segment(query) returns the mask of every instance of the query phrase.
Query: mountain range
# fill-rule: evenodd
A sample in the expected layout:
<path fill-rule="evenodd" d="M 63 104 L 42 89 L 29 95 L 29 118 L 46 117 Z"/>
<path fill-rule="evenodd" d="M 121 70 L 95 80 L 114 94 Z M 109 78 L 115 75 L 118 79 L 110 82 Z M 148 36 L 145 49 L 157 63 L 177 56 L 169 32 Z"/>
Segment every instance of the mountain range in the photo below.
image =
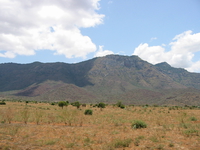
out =
<path fill-rule="evenodd" d="M 56 101 L 67 100 L 71 102 L 78 101 L 85 103 L 95 103 L 99 102 L 114 103 L 118 101 L 121 101 L 126 104 L 134 104 L 138 105 L 147 104 L 170 105 L 200 105 L 200 73 L 192 73 L 185 70 L 185 69 L 172 67 L 165 62 L 154 65 L 147 62 L 136 56 L 106 55 L 108 56 L 95 58 L 82 62 L 74 64 L 60 63 L 62 62 L 52 63 L 47 63 L 35 62 L 28 64 L 5 63 L 0 65 L 0 98 L 6 98 L 35 100 L 46 101 Z"/>

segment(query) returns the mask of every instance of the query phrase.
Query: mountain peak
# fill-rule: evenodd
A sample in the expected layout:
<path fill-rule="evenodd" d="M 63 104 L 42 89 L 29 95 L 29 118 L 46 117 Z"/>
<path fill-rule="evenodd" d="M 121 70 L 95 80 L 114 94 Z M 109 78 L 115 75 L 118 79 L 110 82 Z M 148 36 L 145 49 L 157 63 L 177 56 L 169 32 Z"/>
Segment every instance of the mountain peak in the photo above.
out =
<path fill-rule="evenodd" d="M 162 62 L 157 64 L 154 66 L 164 67 L 167 68 L 165 67 L 169 68 L 172 67 L 166 62 Z"/>

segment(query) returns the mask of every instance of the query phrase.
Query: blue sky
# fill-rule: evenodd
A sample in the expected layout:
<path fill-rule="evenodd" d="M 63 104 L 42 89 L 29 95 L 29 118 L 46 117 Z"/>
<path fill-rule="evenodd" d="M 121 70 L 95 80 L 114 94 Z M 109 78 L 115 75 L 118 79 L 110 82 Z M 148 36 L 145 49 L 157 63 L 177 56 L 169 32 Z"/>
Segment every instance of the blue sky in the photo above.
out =
<path fill-rule="evenodd" d="M 46 0 L 42 1 L 36 0 L 26 0 L 26 2 L 19 0 L 6 0 L 0 2 L 0 63 L 10 62 L 23 63 L 30 63 L 35 61 L 46 62 L 59 62 L 74 63 L 109 54 L 132 55 L 137 55 L 143 59 L 153 64 L 165 61 L 175 67 L 181 67 L 193 72 L 200 72 L 200 0 L 126 0 L 122 1 L 116 0 L 77 0 L 73 1 L 67 0 Z"/>

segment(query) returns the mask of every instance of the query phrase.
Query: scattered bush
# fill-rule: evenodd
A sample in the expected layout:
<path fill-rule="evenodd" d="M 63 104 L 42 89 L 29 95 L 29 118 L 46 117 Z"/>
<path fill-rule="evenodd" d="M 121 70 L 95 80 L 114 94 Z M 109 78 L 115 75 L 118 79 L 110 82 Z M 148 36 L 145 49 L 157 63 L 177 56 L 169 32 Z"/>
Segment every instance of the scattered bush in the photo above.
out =
<path fill-rule="evenodd" d="M 30 101 L 25 101 L 26 106 L 29 102 Z"/>
<path fill-rule="evenodd" d="M 148 139 L 151 140 L 153 142 L 158 142 L 158 138 L 156 136 L 152 136 Z"/>
<path fill-rule="evenodd" d="M 131 126 L 132 126 L 133 130 L 134 129 L 146 128 L 147 126 L 147 125 L 144 121 L 138 120 L 134 120 Z"/>
<path fill-rule="evenodd" d="M 36 123 L 38 126 L 40 121 L 41 121 L 43 114 L 41 110 L 36 109 L 34 114 L 35 116 L 34 115 Z"/>
<path fill-rule="evenodd" d="M 160 144 L 159 145 L 155 147 L 155 148 L 159 150 L 163 150 L 164 149 L 164 145 Z"/>
<path fill-rule="evenodd" d="M 100 109 L 101 108 L 102 111 L 102 108 L 105 108 L 106 104 L 101 102 L 97 105 Z"/>
<path fill-rule="evenodd" d="M 120 101 L 118 102 L 117 102 L 116 106 L 121 108 L 124 109 L 125 107 L 124 103 L 123 105 L 121 101 Z"/>
<path fill-rule="evenodd" d="M 83 107 L 84 107 L 88 106 L 85 104 L 80 105 Z"/>
<path fill-rule="evenodd" d="M 53 103 L 52 101 L 51 105 L 55 105 L 54 101 Z"/>
<path fill-rule="evenodd" d="M 190 117 L 190 121 L 197 121 L 197 118 L 193 116 L 194 117 Z"/>
<path fill-rule="evenodd" d="M 195 129 L 190 129 L 183 131 L 183 134 L 187 136 L 187 137 L 192 136 L 198 136 L 199 135 L 199 131 Z"/>
<path fill-rule="evenodd" d="M 6 104 L 3 100 L 1 103 L 0 101 L 0 105 L 6 105 Z"/>
<path fill-rule="evenodd" d="M 21 116 L 24 123 L 27 124 L 28 120 L 30 116 L 30 112 L 26 106 L 21 112 Z"/>
<path fill-rule="evenodd" d="M 174 147 L 174 145 L 175 144 L 171 143 L 167 146 L 172 147 Z"/>
<path fill-rule="evenodd" d="M 92 115 L 93 113 L 94 112 L 90 109 L 86 109 L 84 113 L 86 115 Z"/>
<path fill-rule="evenodd" d="M 81 105 L 80 102 L 76 101 L 76 102 L 70 104 L 73 106 L 77 107 L 77 109 L 80 108 Z"/>
<path fill-rule="evenodd" d="M 139 146 L 140 140 L 144 139 L 144 136 L 137 136 L 139 137 L 135 138 L 134 143 L 135 146 Z"/>
<path fill-rule="evenodd" d="M 114 148 L 120 148 L 129 147 L 130 143 L 131 145 L 132 139 L 128 138 L 128 139 L 121 140 L 119 139 L 114 142 Z"/>

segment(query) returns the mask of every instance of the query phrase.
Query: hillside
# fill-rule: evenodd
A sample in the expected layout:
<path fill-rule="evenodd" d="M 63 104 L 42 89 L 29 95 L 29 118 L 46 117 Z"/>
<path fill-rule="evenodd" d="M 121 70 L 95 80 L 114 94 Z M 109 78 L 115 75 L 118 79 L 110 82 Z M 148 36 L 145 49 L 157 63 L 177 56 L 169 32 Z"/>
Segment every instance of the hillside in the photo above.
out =
<path fill-rule="evenodd" d="M 162 63 L 155 65 L 153 65 L 143 60 L 136 56 L 130 56 L 110 55 L 108 56 L 96 58 L 75 64 L 57 63 L 44 63 L 36 62 L 28 64 L 18 64 L 12 63 L 0 64 L 0 90 L 2 97 L 7 96 L 15 98 L 26 98 L 39 100 L 54 101 L 63 100 L 89 102 L 95 102 L 102 101 L 110 103 L 115 102 L 120 100 L 130 104 L 164 104 L 168 105 L 172 104 L 185 105 L 183 104 L 194 105 L 200 104 L 200 91 L 200 74 L 196 73 L 192 73 L 180 68 L 174 68 L 166 63 Z M 12 94 L 6 94 L 11 91 Z M 188 94 L 184 96 L 185 92 Z"/>

